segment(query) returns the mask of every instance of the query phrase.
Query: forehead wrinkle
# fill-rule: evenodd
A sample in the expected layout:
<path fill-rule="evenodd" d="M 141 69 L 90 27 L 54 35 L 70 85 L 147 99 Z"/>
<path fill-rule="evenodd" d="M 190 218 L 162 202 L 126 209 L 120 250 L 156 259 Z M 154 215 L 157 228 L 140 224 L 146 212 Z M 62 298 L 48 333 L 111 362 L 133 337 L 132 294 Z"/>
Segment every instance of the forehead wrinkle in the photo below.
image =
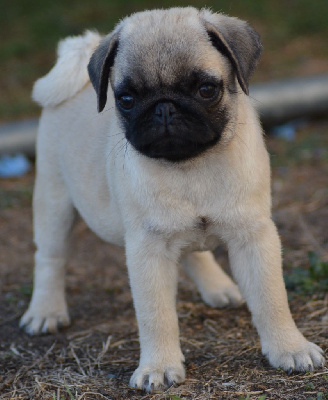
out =
<path fill-rule="evenodd" d="M 171 84 L 175 77 L 181 75 L 187 67 L 194 64 L 193 56 L 186 49 L 190 49 L 190 46 L 183 46 L 183 43 L 177 43 L 176 39 L 164 37 L 163 36 L 152 40 L 155 40 L 153 42 L 148 44 L 143 42 L 139 45 L 134 46 L 133 51 L 126 54 L 126 62 L 132 74 L 136 76 L 147 74 L 147 81 L 159 84 Z"/>
<path fill-rule="evenodd" d="M 195 52 L 191 50 L 203 42 L 204 46 L 209 41 L 199 20 L 192 9 L 191 15 L 183 15 L 180 13 L 165 13 L 159 12 L 146 15 L 134 15 L 123 27 L 120 37 L 121 46 L 119 46 L 118 56 L 120 65 L 126 66 L 130 71 L 125 70 L 125 74 L 131 72 L 134 76 L 138 71 L 148 74 L 147 80 L 159 84 L 171 84 L 174 77 L 180 75 L 184 71 L 186 66 L 195 65 Z"/>
<path fill-rule="evenodd" d="M 229 66 L 221 56 L 214 50 L 212 55 L 207 52 L 206 54 L 194 54 L 195 52 L 190 51 L 187 53 L 184 51 L 179 52 L 175 49 L 171 52 L 167 48 L 165 52 L 159 52 L 155 55 L 149 54 L 145 48 L 140 60 L 140 52 L 130 55 L 126 71 L 123 76 L 130 76 L 132 81 L 134 81 L 137 85 L 157 87 L 168 86 L 178 83 L 182 79 L 189 77 L 195 71 L 203 71 L 205 75 L 211 76 L 218 79 L 221 79 L 228 75 L 228 70 Z M 202 75 L 198 74 L 199 78 Z"/>
<path fill-rule="evenodd" d="M 121 70 L 115 72 L 116 79 L 121 81 L 124 77 L 129 76 L 137 83 L 142 84 L 146 82 L 153 87 L 157 87 L 174 84 L 179 77 L 183 76 L 193 69 L 213 70 L 215 75 L 226 76 L 229 70 L 222 57 L 212 45 L 204 28 L 197 14 L 192 13 L 187 15 L 160 12 L 156 13 L 137 14 L 129 18 L 123 26 L 120 36 L 120 42 L 117 57 L 118 64 Z"/>

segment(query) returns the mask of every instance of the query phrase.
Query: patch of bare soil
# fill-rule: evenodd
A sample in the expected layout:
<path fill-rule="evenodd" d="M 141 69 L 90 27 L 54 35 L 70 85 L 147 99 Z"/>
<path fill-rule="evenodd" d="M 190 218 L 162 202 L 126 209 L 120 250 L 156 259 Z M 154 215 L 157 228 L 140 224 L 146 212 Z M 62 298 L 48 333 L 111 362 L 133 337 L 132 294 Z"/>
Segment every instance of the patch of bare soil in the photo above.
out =
<path fill-rule="evenodd" d="M 18 328 L 19 318 L 27 307 L 31 292 L 33 258 L 31 196 L 33 177 L 33 172 L 24 178 L 0 182 L 0 399 L 66 400 L 113 399 L 153 400 L 174 399 L 276 399 L 328 399 L 328 368 L 304 374 L 299 373 L 288 376 L 285 372 L 271 368 L 261 353 L 258 335 L 252 325 L 250 314 L 245 306 L 237 309 L 213 309 L 203 304 L 192 283 L 181 273 L 177 306 L 180 323 L 182 348 L 186 358 L 187 380 L 181 385 L 161 393 L 147 394 L 128 386 L 129 379 L 138 362 L 139 348 L 137 328 L 122 250 L 100 241 L 79 221 L 73 235 L 71 260 L 68 267 L 67 289 L 69 307 L 72 319 L 71 326 L 57 334 L 31 338 Z M 283 242 L 286 271 L 292 272 L 294 266 L 308 268 L 308 251 L 318 252 L 323 260 L 328 260 L 328 236 L 327 232 L 328 210 L 328 159 L 325 154 L 318 156 L 314 148 L 309 148 L 306 158 L 289 154 L 274 166 L 273 173 L 274 216 Z M 324 317 L 328 312 L 328 296 L 322 293 L 311 296 L 294 295 L 290 306 L 297 324 L 306 337 L 321 346 L 328 353 L 328 325 Z M 269 138 L 269 147 L 274 158 L 297 145 Z M 320 149 L 327 140 L 327 124 L 318 129 Z M 215 254 L 223 265 L 227 265 L 226 253 L 219 249 Z"/>

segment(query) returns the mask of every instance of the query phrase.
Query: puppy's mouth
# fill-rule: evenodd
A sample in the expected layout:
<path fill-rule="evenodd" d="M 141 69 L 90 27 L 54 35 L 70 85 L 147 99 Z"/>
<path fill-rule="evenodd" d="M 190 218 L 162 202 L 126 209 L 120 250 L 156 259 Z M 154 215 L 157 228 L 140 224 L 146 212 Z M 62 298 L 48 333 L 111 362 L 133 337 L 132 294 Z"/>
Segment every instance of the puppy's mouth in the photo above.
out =
<path fill-rule="evenodd" d="M 210 147 L 212 147 L 219 139 L 219 137 L 215 138 L 211 141 L 206 143 L 198 143 L 194 141 L 175 136 L 168 136 L 164 137 L 158 138 L 151 142 L 143 145 L 134 146 L 139 152 L 148 157 L 153 158 L 164 159 L 169 161 L 173 161 L 177 162 L 186 160 L 195 157 Z"/>
<path fill-rule="evenodd" d="M 177 162 L 186 160 L 197 156 L 216 144 L 219 140 L 225 124 L 225 120 L 221 126 L 211 126 L 209 119 L 196 111 L 192 111 L 170 102 L 163 102 L 156 104 L 133 120 L 126 124 L 126 138 L 138 152 L 148 157 L 168 160 Z"/>

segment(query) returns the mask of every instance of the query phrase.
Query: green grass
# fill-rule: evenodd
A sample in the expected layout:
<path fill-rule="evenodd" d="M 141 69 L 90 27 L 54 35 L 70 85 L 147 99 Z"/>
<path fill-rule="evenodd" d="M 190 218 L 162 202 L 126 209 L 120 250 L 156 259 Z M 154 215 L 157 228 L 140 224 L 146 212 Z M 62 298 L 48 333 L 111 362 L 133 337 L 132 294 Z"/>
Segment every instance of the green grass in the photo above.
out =
<path fill-rule="evenodd" d="M 270 143 L 271 164 L 273 168 L 282 167 L 291 167 L 301 165 L 314 165 L 328 163 L 328 135 L 326 134 L 327 128 L 326 124 L 311 125 L 300 121 L 300 127 L 295 127 L 295 140 L 289 141 L 279 137 L 275 137 Z"/>
<path fill-rule="evenodd" d="M 309 260 L 309 265 L 308 269 L 296 267 L 292 268 L 291 273 L 285 274 L 285 283 L 288 290 L 297 294 L 307 295 L 311 295 L 315 294 L 322 297 L 328 292 L 328 262 L 325 262 L 320 259 L 319 255 L 314 252 L 309 252 L 308 256 Z"/>
<path fill-rule="evenodd" d="M 317 392 L 316 395 L 316 397 L 308 397 L 307 400 L 324 400 L 328 399 L 328 392 L 324 393 L 325 392 Z"/>
<path fill-rule="evenodd" d="M 19 185 L 13 189 L 9 189 L 0 187 L 0 210 L 3 209 L 15 207 L 20 207 L 26 205 L 30 205 L 32 201 L 32 196 L 33 190 L 31 185 L 26 186 L 24 185 Z"/>

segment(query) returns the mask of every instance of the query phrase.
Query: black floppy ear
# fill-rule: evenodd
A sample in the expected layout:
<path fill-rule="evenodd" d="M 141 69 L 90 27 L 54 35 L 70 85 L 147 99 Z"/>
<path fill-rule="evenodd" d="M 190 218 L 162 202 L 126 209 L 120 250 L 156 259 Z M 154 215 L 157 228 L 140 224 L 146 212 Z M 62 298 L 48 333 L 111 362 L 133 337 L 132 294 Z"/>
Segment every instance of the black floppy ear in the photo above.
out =
<path fill-rule="evenodd" d="M 101 112 L 104 108 L 106 104 L 107 98 L 107 94 L 110 70 L 114 63 L 114 60 L 117 52 L 118 44 L 118 33 L 111 33 L 101 40 L 99 45 L 93 54 L 89 62 L 88 67 L 88 71 L 91 82 L 97 94 L 98 108 L 98 112 Z"/>
<path fill-rule="evenodd" d="M 239 83 L 243 91 L 248 95 L 248 87 L 250 78 L 256 67 L 260 58 L 262 50 L 262 46 L 259 34 L 244 21 L 231 17 L 220 14 L 214 14 L 206 13 L 204 23 L 212 44 L 224 55 L 228 58 L 232 65 L 237 77 Z"/>

